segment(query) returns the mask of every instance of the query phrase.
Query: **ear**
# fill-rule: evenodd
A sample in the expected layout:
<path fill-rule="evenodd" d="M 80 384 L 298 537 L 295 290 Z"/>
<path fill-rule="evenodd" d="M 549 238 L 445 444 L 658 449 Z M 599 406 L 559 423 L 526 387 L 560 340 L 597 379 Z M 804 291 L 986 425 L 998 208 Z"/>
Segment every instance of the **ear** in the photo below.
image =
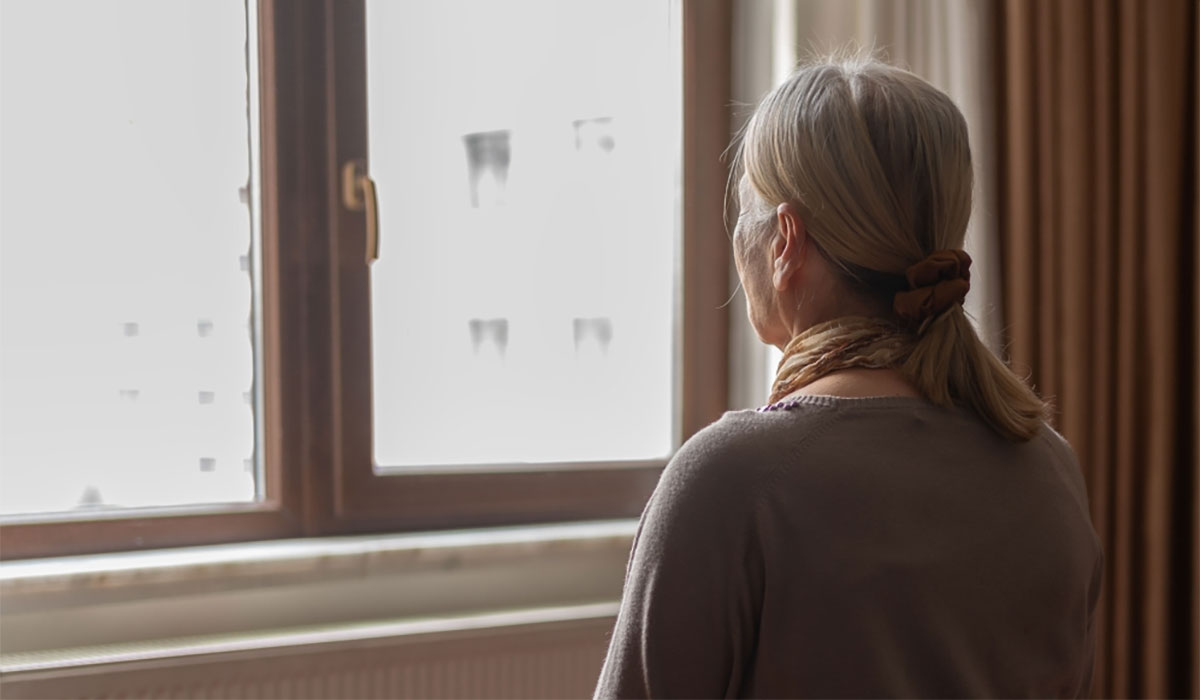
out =
<path fill-rule="evenodd" d="M 773 269 L 773 283 L 776 290 L 782 292 L 789 287 L 795 274 L 801 269 L 805 258 L 807 237 L 804 223 L 795 207 L 788 203 L 782 203 L 777 208 L 777 232 L 772 245 Z"/>

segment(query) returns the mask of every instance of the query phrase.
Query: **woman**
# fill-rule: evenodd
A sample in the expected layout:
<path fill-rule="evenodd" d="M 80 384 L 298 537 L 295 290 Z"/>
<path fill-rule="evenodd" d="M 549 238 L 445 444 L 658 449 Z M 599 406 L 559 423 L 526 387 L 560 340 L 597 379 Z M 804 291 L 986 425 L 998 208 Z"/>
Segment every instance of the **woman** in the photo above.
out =
<path fill-rule="evenodd" d="M 732 243 L 751 321 L 761 339 L 784 350 L 769 405 L 757 411 L 732 411 L 687 442 L 669 464 L 643 516 L 632 554 L 620 614 L 596 694 L 600 697 L 935 697 L 1081 696 L 1089 690 L 1093 653 L 1092 618 L 1099 590 L 1102 554 L 1089 518 L 1084 482 L 1070 447 L 1044 422 L 1045 404 L 978 340 L 960 304 L 969 289 L 970 258 L 961 250 L 971 207 L 972 171 L 965 120 L 947 96 L 910 73 L 876 61 L 828 61 L 801 68 L 763 100 L 746 129 L 738 158 L 740 212 Z"/>

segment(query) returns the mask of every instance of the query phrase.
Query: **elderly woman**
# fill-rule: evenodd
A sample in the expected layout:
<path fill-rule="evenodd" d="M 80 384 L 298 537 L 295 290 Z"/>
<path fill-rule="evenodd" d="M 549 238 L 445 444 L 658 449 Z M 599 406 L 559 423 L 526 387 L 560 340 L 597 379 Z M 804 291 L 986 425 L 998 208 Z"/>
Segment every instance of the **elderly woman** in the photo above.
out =
<path fill-rule="evenodd" d="M 965 119 L 948 97 L 911 73 L 875 61 L 829 61 L 802 67 L 762 101 L 745 132 L 738 158 L 740 212 L 732 243 L 750 318 L 761 340 L 784 350 L 769 406 L 729 413 L 686 443 L 667 467 L 644 513 L 629 564 L 621 610 L 596 694 L 600 697 L 1020 697 L 1079 696 L 1088 692 L 1093 662 L 1093 620 L 1103 558 L 1091 523 L 1081 471 L 1068 444 L 1044 422 L 1045 408 L 1035 394 L 981 343 L 960 305 L 969 288 L 970 258 L 961 250 L 971 209 L 972 169 Z"/>

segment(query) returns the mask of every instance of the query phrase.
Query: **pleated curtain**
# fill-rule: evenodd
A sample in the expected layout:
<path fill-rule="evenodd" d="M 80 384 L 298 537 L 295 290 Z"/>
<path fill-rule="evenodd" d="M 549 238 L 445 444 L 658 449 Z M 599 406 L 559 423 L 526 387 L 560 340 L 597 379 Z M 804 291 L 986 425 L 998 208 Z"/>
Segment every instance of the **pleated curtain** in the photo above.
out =
<path fill-rule="evenodd" d="M 1088 482 L 1092 516 L 1107 556 L 1098 627 L 1098 652 L 1093 697 L 1195 697 L 1200 695 L 1200 515 L 1200 425 L 1197 335 L 1200 330 L 1197 162 L 1198 9 L 1195 0 L 1005 0 L 995 5 L 999 188 L 997 214 L 1002 293 L 1008 353 L 1015 367 L 1029 373 L 1040 393 L 1054 402 L 1057 426 L 1077 451 Z"/>

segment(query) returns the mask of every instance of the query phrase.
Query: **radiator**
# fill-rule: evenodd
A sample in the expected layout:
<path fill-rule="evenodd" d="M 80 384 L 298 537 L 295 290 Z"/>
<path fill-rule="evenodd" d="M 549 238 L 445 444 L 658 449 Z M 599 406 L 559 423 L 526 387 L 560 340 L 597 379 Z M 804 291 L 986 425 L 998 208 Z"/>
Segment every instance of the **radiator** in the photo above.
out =
<path fill-rule="evenodd" d="M 0 697 L 9 698 L 557 698 L 589 697 L 596 683 L 614 620 L 612 603 L 466 617 L 452 620 L 404 621 L 280 633 L 267 637 L 229 638 L 179 644 L 163 643 L 107 649 L 95 647 L 77 655 L 11 657 L 0 677 Z"/>

